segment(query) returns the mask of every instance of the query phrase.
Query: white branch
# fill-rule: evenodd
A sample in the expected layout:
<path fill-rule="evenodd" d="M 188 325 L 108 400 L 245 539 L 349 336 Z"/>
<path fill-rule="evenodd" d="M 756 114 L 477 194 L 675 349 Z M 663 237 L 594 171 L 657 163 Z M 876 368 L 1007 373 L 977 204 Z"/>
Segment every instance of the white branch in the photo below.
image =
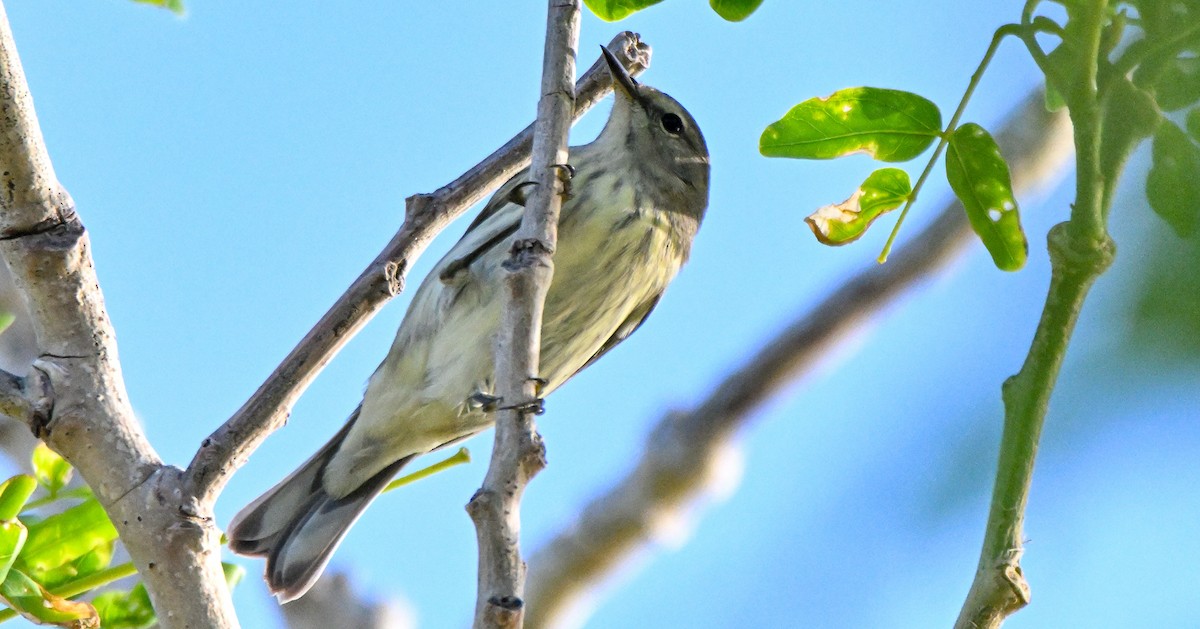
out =
<path fill-rule="evenodd" d="M 5 12 L 0 6 L 0 173 L 0 250 L 29 309 L 40 354 L 26 378 L 6 376 L 1 383 L 7 411 L 15 411 L 35 432 L 76 467 L 107 511 L 145 581 L 164 627 L 236 627 L 237 623 L 221 571 L 217 533 L 208 508 L 196 505 L 180 491 L 178 470 L 164 466 L 143 433 L 128 402 L 118 360 L 114 333 L 106 312 L 89 249 L 89 240 L 70 197 L 55 178 Z M 16 392 L 25 395 L 27 406 L 11 405 Z"/>
<path fill-rule="evenodd" d="M 505 406 L 496 413 L 495 438 L 491 461 L 481 488 L 475 493 L 467 507 L 476 527 L 479 550 L 478 585 L 474 627 L 522 627 L 525 566 L 520 554 L 520 501 L 527 483 L 545 466 L 544 447 L 533 420 L 534 412 L 526 406 L 538 402 L 541 387 L 538 382 L 542 315 L 553 272 L 552 256 L 556 246 L 558 219 L 561 208 L 568 153 L 568 135 L 575 98 L 575 61 L 579 40 L 580 0 L 549 0 L 540 97 L 533 146 L 530 179 L 535 184 L 507 263 L 501 322 L 495 352 L 497 393 Z"/>
<path fill-rule="evenodd" d="M 753 412 L 810 369 L 848 335 L 890 302 L 956 257 L 973 239 L 961 205 L 951 202 L 929 227 L 883 265 L 866 269 L 768 342 L 744 365 L 715 387 L 710 395 L 689 412 L 667 414 L 649 434 L 641 459 L 631 473 L 585 507 L 577 521 L 533 555 L 528 585 L 528 625 L 536 628 L 570 626 L 582 620 L 583 604 L 595 595 L 594 588 L 634 553 L 654 541 L 660 523 L 686 517 L 690 505 L 713 490 L 733 451 L 735 432 L 753 416 Z M 1066 116 L 1046 113 L 1041 92 L 1031 95 L 996 137 L 1010 164 L 1015 185 L 1020 193 L 1060 176 L 1071 152 L 1071 136 Z"/>

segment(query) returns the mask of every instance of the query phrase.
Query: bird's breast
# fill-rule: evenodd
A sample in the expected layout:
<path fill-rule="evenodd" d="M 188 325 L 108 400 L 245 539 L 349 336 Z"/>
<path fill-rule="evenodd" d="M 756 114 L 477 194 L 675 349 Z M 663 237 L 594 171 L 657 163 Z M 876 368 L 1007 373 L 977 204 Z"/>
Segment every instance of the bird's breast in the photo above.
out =
<path fill-rule="evenodd" d="M 690 237 L 673 223 L 671 214 L 642 201 L 632 188 L 601 179 L 589 188 L 609 192 L 601 199 L 578 193 L 563 209 L 554 264 L 555 270 L 543 317 L 542 372 L 554 388 L 571 376 L 589 360 L 639 306 L 663 291 L 684 262 Z"/>

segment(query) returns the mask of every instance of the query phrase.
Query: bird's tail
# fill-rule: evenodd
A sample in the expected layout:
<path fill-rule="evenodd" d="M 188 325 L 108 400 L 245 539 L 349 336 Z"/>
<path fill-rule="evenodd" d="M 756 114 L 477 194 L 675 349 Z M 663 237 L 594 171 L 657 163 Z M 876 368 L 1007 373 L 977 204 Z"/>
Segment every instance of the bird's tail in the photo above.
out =
<path fill-rule="evenodd" d="M 358 416 L 357 408 L 345 426 L 324 446 L 294 472 L 239 512 L 228 527 L 229 549 L 239 554 L 266 557 L 265 579 L 271 591 L 283 603 L 301 597 L 318 578 L 342 539 L 370 502 L 379 494 L 394 475 L 411 457 L 407 457 L 390 465 L 344 497 L 336 498 L 325 492 L 322 479 L 325 467 L 336 452 Z"/>

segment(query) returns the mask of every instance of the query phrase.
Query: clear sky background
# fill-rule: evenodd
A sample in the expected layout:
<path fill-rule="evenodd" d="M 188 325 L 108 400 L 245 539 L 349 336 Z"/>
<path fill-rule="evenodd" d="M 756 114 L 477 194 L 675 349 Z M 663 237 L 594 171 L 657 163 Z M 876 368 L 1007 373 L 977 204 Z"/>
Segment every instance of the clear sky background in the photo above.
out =
<path fill-rule="evenodd" d="M 132 400 L 156 449 L 170 462 L 184 466 L 205 436 L 236 409 L 390 238 L 402 220 L 404 196 L 436 190 L 533 120 L 546 15 L 543 2 L 189 2 L 187 18 L 120 0 L 10 0 L 6 5 L 54 164 L 88 228 Z M 663 544 L 612 584 L 589 627 L 933 627 L 951 624 L 974 573 L 1001 426 L 1000 384 L 1023 360 L 1048 282 L 1045 231 L 1068 214 L 1069 185 L 1022 205 L 1032 253 L 1026 270 L 1011 275 L 995 270 L 981 246 L 877 317 L 847 349 L 756 416 L 740 439 L 745 461 L 741 485 L 729 499 L 705 506 L 685 543 Z M 677 97 L 699 120 L 713 157 L 711 205 L 690 262 L 639 334 L 552 397 L 541 423 L 551 465 L 533 482 L 524 504 L 525 549 L 534 550 L 630 466 L 650 425 L 665 411 L 689 405 L 779 328 L 875 258 L 891 219 L 853 246 L 834 250 L 817 245 L 801 219 L 816 207 L 845 199 L 872 167 L 865 157 L 829 162 L 767 160 L 756 153 L 760 130 L 801 100 L 857 84 L 913 90 L 952 112 L 995 27 L 1018 18 L 1021 2 L 804 2 L 769 0 L 743 24 L 724 23 L 700 0 L 669 0 L 619 24 L 584 16 L 581 67 L 620 29 L 638 30 L 654 48 L 653 66 L 642 80 Z M 1126 351 L 1128 293 L 1138 287 L 1140 264 L 1165 236 L 1142 201 L 1145 153 L 1135 160 L 1112 220 L 1120 255 L 1083 316 L 1051 408 L 1030 506 L 1024 567 L 1034 589 L 1033 604 L 1007 627 L 1200 627 L 1200 486 L 1197 363 Z M 332 562 L 373 597 L 404 597 L 424 628 L 467 626 L 474 601 L 475 536 L 462 508 L 483 477 L 491 433 L 469 443 L 476 461 L 382 498 L 356 526 Z M 232 482 L 217 506 L 220 523 L 291 470 L 340 427 L 387 348 L 409 300 L 398 297 L 338 356 L 299 403 L 287 427 L 270 438 Z M 964 119 L 992 126 L 1041 79 L 1020 49 L 1004 45 Z M 250 574 L 234 595 L 245 627 L 279 627 L 278 615 L 258 577 L 262 563 L 239 558 Z M 935 176 L 900 239 L 906 242 L 949 195 Z M 466 226 L 459 222 L 433 245 L 410 275 L 416 282 Z M 607 103 L 575 127 L 573 144 L 591 140 L 604 121 Z"/>

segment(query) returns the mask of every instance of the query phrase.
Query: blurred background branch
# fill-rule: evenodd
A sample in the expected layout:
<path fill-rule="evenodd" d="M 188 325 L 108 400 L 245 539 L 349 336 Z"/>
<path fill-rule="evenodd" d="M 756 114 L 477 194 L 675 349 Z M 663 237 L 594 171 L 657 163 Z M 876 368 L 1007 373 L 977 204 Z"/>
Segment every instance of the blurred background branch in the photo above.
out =
<path fill-rule="evenodd" d="M 810 370 L 838 344 L 891 301 L 955 258 L 971 241 L 971 230 L 960 203 L 953 202 L 920 234 L 915 236 L 885 264 L 864 270 L 771 339 L 741 367 L 716 386 L 711 395 L 689 411 L 667 414 L 649 434 L 641 459 L 627 476 L 584 508 L 576 521 L 531 557 L 527 594 L 530 607 L 527 621 L 530 628 L 572 626 L 584 620 L 583 603 L 594 599 L 596 586 L 656 538 L 660 524 L 683 517 L 695 501 L 720 487 L 730 465 L 738 465 L 735 435 L 759 407 Z M 1063 174 L 1071 152 L 1070 124 L 1064 115 L 1047 112 L 1040 89 L 1028 96 L 997 135 L 997 140 L 1010 165 L 1015 188 L 1022 194 L 1057 181 Z"/>

